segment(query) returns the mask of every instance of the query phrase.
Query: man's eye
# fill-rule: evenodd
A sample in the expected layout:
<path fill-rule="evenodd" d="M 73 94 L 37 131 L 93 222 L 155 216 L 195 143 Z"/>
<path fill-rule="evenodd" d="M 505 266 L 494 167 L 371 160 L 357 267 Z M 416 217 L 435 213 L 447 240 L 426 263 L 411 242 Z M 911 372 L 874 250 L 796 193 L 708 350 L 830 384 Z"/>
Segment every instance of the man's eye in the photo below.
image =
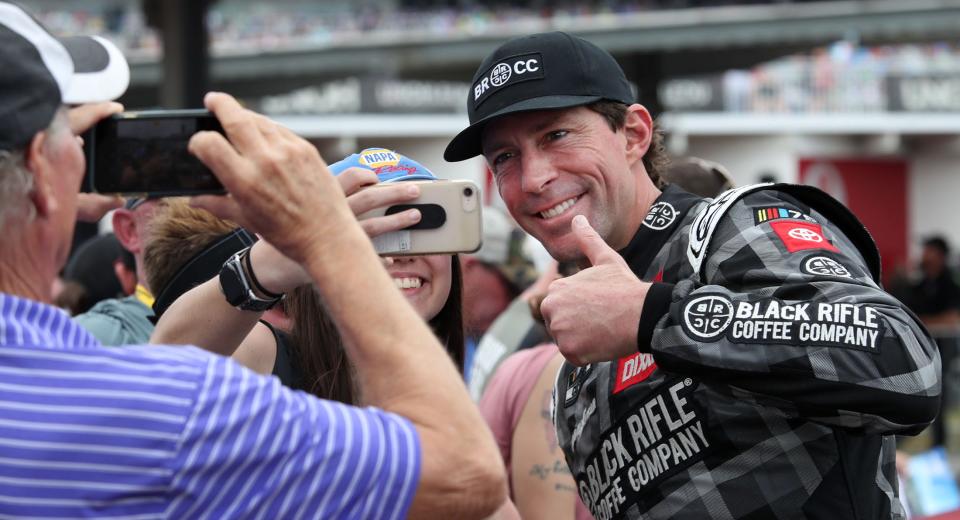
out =
<path fill-rule="evenodd" d="M 509 152 L 505 152 L 498 155 L 494 158 L 492 162 L 492 167 L 493 165 L 495 172 L 498 167 L 503 165 L 506 161 L 513 157 L 513 154 Z"/>
<path fill-rule="evenodd" d="M 566 136 L 569 132 L 566 130 L 555 130 L 550 132 L 546 136 L 548 140 L 556 140 Z"/>

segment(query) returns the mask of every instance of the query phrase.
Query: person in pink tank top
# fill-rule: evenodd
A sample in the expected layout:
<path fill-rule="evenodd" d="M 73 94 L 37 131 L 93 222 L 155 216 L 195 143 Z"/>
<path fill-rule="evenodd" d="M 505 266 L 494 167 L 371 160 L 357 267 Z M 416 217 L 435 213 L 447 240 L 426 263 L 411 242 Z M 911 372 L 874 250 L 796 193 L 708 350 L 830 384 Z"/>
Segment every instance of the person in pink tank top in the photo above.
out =
<path fill-rule="evenodd" d="M 551 343 L 520 351 L 507 358 L 492 377 L 479 403 L 481 413 L 492 431 L 506 466 L 509 480 L 511 496 L 522 518 L 540 518 L 585 520 L 593 518 L 576 493 L 575 484 L 558 445 L 550 411 L 551 397 L 557 372 L 563 360 L 555 345 Z"/>

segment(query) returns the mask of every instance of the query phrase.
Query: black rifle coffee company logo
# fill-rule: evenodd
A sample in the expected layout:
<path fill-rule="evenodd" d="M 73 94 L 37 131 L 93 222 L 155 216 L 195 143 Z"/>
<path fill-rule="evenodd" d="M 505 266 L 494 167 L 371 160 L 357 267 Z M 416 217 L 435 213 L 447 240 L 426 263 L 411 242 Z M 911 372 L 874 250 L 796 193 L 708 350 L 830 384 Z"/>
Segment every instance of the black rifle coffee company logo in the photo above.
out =
<path fill-rule="evenodd" d="M 674 207 L 669 202 L 659 202 L 654 204 L 644 219 L 643 224 L 655 230 L 663 230 L 670 226 L 676 219 L 677 213 Z"/>
<path fill-rule="evenodd" d="M 597 520 L 607 520 L 622 515 L 631 504 L 636 503 L 643 491 L 649 489 L 704 457 L 711 445 L 705 412 L 696 405 L 693 396 L 697 383 L 689 377 L 666 382 L 634 407 L 630 413 L 618 419 L 613 426 L 599 437 L 594 452 L 586 459 L 585 464 L 575 477 L 579 494 Z"/>
<path fill-rule="evenodd" d="M 709 294 L 695 297 L 685 305 L 682 325 L 688 336 L 707 341 L 713 341 L 719 338 L 726 330 L 733 318 L 733 307 L 730 300 L 726 296 Z"/>
<path fill-rule="evenodd" d="M 473 95 L 474 109 L 500 89 L 524 81 L 545 78 L 545 73 L 541 53 L 532 53 L 508 58 L 491 66 L 473 85 Z"/>
<path fill-rule="evenodd" d="M 725 295 L 703 295 L 691 299 L 684 307 L 682 327 L 688 336 L 696 340 L 709 342 L 718 340 L 722 336 L 732 343 L 743 344 L 778 344 L 812 346 L 833 346 L 857 349 L 879 354 L 880 342 L 884 335 L 884 320 L 876 309 L 867 305 L 842 302 L 807 302 L 787 303 L 773 297 L 756 301 L 743 301 L 731 302 Z"/>

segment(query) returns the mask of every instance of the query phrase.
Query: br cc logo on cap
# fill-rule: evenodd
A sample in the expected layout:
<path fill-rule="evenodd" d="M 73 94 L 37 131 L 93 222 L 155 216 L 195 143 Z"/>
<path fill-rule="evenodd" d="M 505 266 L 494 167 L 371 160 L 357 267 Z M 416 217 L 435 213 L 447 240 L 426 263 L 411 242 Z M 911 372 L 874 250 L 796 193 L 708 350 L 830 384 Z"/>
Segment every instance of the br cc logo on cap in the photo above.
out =
<path fill-rule="evenodd" d="M 528 80 L 541 79 L 545 77 L 542 57 L 540 53 L 532 53 L 510 57 L 496 63 L 477 80 L 473 87 L 473 94 L 474 106 L 478 106 L 496 91 L 507 86 Z"/>

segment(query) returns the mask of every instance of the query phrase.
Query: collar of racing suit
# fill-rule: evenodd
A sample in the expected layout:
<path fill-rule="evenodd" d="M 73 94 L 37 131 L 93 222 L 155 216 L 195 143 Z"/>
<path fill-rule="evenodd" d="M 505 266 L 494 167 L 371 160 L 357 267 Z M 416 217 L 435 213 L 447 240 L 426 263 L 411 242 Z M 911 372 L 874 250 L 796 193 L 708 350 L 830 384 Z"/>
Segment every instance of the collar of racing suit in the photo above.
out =
<path fill-rule="evenodd" d="M 702 198 L 687 192 L 675 185 L 668 185 L 654 202 L 651 207 L 643 222 L 627 246 L 619 251 L 620 255 L 627 261 L 635 275 L 643 279 L 652 261 L 681 224 L 689 210 L 699 202 Z M 661 281 L 663 273 L 659 273 L 654 281 Z"/>

